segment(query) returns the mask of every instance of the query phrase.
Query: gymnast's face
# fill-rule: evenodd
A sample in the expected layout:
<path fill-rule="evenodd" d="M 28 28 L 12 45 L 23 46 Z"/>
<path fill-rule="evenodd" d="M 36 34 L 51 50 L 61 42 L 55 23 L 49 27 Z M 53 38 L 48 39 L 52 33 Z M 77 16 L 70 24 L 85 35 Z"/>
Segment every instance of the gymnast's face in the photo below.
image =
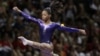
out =
<path fill-rule="evenodd" d="M 42 20 L 45 21 L 49 20 L 51 16 L 47 11 L 43 10 L 42 13 Z"/>

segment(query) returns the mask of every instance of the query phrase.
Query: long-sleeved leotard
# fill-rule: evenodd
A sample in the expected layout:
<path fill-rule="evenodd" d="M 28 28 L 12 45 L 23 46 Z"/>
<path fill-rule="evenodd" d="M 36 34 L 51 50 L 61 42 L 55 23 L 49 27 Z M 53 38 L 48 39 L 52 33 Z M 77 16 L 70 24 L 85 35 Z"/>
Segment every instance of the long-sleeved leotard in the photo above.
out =
<path fill-rule="evenodd" d="M 44 23 L 41 19 L 37 19 L 33 17 L 32 17 L 29 15 L 23 12 L 21 12 L 22 16 L 26 18 L 25 19 L 31 20 L 33 22 L 37 23 L 39 25 L 40 29 L 39 32 L 40 30 L 39 34 L 40 32 L 40 42 L 45 43 L 50 43 L 51 41 L 52 36 L 55 29 L 61 30 L 69 32 L 78 32 L 79 30 L 75 28 L 65 27 L 60 25 L 60 24 L 52 22 L 49 24 L 48 25 L 44 24 Z"/>

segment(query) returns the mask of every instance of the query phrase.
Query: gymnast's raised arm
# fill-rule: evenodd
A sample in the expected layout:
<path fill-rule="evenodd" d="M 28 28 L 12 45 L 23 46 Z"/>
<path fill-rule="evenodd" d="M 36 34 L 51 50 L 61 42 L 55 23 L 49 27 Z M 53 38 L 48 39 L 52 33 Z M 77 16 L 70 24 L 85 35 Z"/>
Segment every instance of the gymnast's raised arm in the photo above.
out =
<path fill-rule="evenodd" d="M 85 35 L 86 35 L 86 34 L 85 30 L 81 29 L 74 28 L 68 27 L 63 26 L 65 25 L 58 25 L 57 29 L 60 30 L 70 32 L 79 32 Z"/>
<path fill-rule="evenodd" d="M 13 7 L 13 10 L 18 12 L 22 14 L 23 17 L 26 17 L 24 18 L 32 21 L 36 23 L 39 23 L 39 20 L 35 19 L 37 18 L 32 17 L 26 13 L 22 11 L 17 7 Z"/>

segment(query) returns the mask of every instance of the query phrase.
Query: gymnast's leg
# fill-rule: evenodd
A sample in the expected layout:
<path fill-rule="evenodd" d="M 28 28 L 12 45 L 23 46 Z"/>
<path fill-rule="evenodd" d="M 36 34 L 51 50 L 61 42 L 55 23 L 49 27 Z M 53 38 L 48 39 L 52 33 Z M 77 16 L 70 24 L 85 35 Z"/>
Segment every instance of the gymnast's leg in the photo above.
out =
<path fill-rule="evenodd" d="M 53 45 L 52 44 L 42 43 L 37 42 L 28 40 L 22 36 L 17 37 L 21 40 L 24 45 L 28 45 L 41 50 L 42 49 L 49 49 L 51 52 L 53 49 Z"/>
<path fill-rule="evenodd" d="M 51 42 L 51 44 L 45 43 L 41 43 L 33 41 L 28 40 L 22 36 L 18 37 L 22 42 L 24 45 L 28 45 L 41 50 L 41 56 L 53 56 L 53 46 Z"/>

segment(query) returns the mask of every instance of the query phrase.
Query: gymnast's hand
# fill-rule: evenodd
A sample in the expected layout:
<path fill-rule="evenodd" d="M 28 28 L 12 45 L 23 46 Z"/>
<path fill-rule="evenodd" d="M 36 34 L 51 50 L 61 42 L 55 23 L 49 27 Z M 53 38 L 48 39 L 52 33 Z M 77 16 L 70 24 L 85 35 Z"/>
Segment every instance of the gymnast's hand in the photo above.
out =
<path fill-rule="evenodd" d="M 21 12 L 21 10 L 17 7 L 16 6 L 12 8 L 14 9 L 12 10 L 19 12 Z"/>
<path fill-rule="evenodd" d="M 85 35 L 86 35 L 86 31 L 82 29 L 79 29 L 79 32 Z"/>

